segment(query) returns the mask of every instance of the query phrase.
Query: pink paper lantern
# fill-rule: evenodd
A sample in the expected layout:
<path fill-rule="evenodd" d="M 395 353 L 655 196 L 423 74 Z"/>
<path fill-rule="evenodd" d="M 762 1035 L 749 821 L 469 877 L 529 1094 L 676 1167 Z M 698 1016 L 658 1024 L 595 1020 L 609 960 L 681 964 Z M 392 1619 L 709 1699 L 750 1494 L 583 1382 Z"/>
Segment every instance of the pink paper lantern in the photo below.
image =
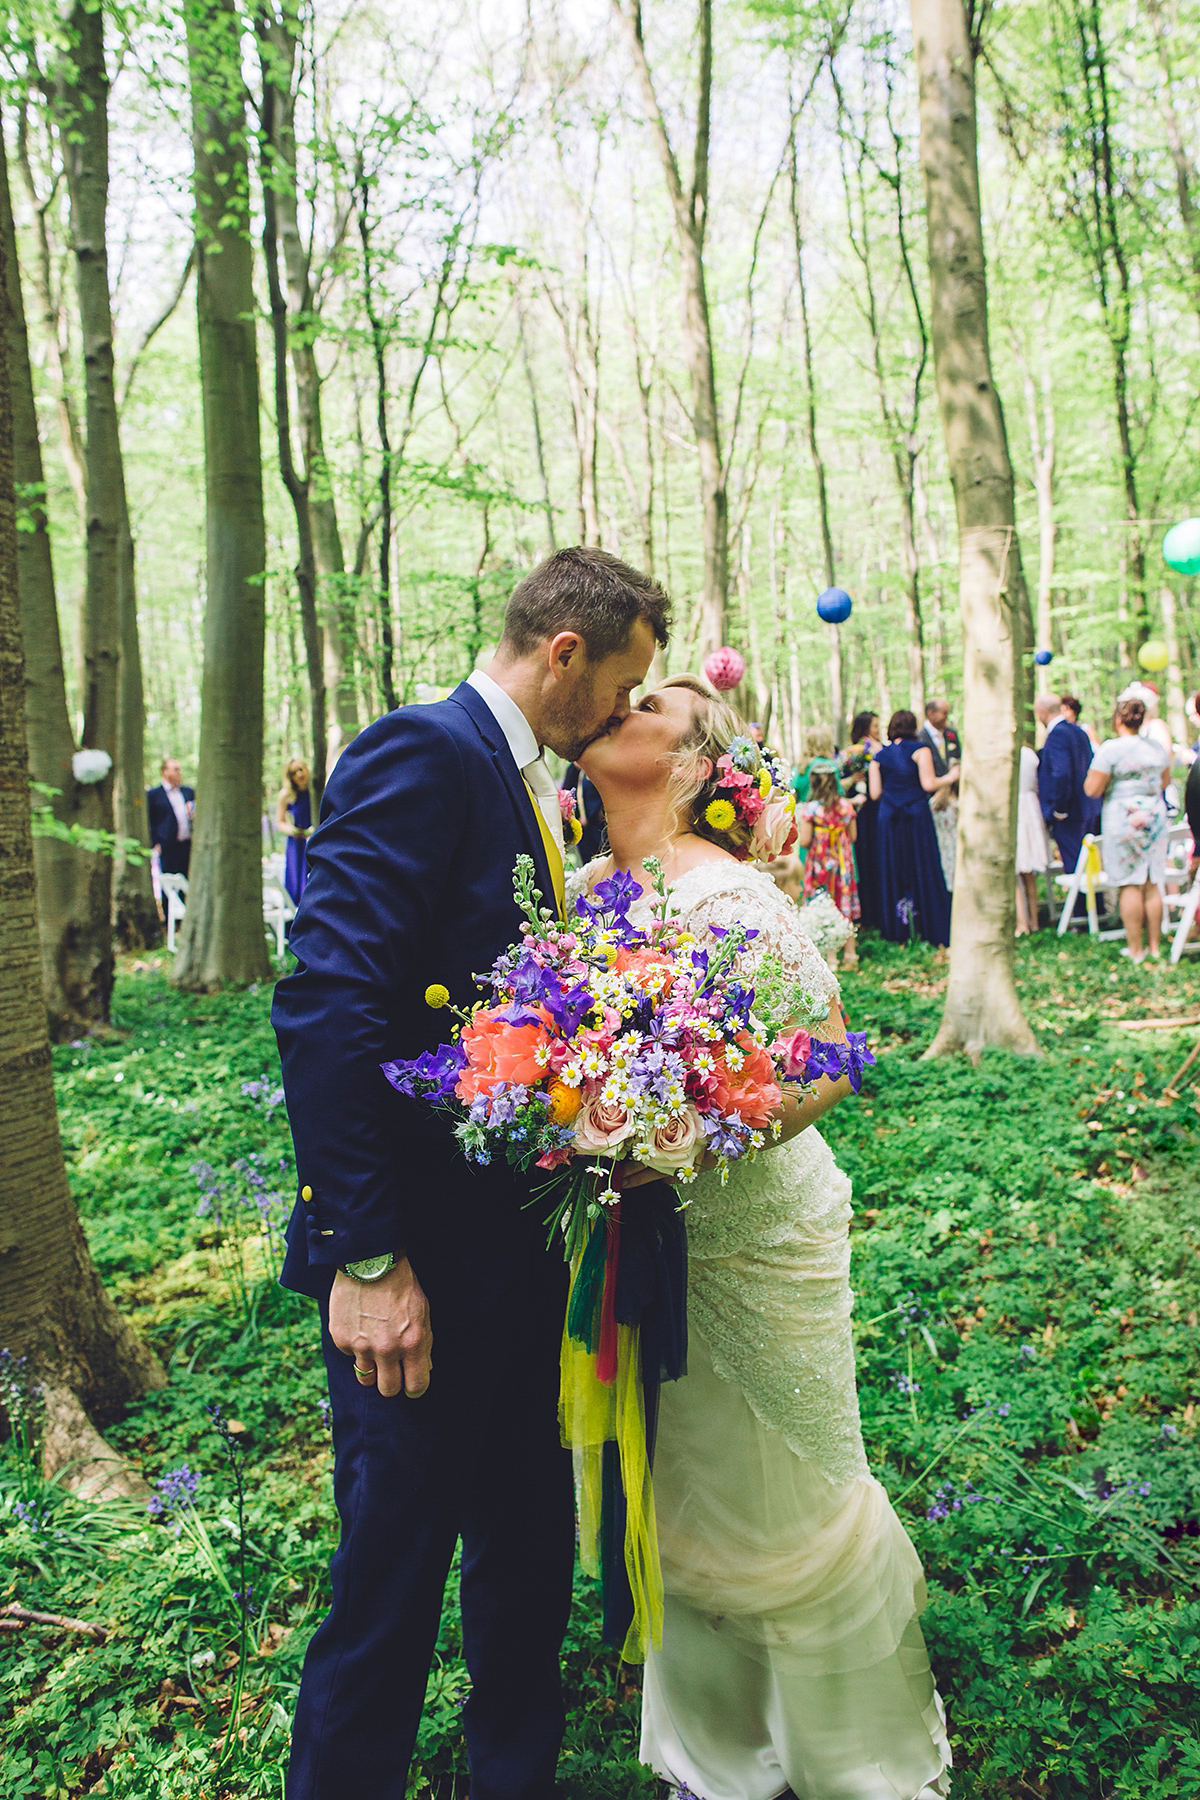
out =
<path fill-rule="evenodd" d="M 731 647 L 722 647 L 709 655 L 704 664 L 704 672 L 711 685 L 720 692 L 733 690 L 740 684 L 746 674 L 746 663 L 741 654 Z"/>

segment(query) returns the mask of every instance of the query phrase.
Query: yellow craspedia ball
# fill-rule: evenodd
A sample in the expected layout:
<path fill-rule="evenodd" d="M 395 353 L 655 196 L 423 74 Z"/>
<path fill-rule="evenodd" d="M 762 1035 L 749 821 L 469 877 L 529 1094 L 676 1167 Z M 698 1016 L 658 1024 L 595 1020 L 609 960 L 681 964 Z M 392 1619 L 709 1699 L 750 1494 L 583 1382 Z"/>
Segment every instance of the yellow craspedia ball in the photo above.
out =
<path fill-rule="evenodd" d="M 759 774 L 758 785 L 760 796 L 765 799 L 770 794 L 773 784 L 773 778 L 770 768 L 764 765 Z"/>
<path fill-rule="evenodd" d="M 705 813 L 705 819 L 712 829 L 719 831 L 728 831 L 736 822 L 736 811 L 732 803 L 724 799 L 715 799 L 708 806 Z"/>
<path fill-rule="evenodd" d="M 560 1080 L 554 1080 L 547 1090 L 551 1114 L 556 1123 L 563 1126 L 573 1123 L 582 1108 L 583 1096 L 581 1091 Z"/>
<path fill-rule="evenodd" d="M 424 998 L 426 1005 L 435 1010 L 443 1008 L 449 1004 L 450 998 L 449 990 L 443 985 L 434 983 L 425 990 Z"/>
<path fill-rule="evenodd" d="M 583 826 L 577 818 L 572 817 L 568 822 L 572 845 L 579 845 L 583 834 Z"/>

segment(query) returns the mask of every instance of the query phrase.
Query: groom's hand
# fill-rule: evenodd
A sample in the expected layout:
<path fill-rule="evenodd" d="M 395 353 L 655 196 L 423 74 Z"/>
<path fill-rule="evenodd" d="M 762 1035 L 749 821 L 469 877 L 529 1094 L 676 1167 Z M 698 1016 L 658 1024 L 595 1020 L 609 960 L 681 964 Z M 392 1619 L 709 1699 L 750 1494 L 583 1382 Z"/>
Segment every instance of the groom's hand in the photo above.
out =
<path fill-rule="evenodd" d="M 411 1398 L 421 1397 L 430 1385 L 432 1334 L 428 1302 L 407 1259 L 402 1260 L 380 1280 L 367 1284 L 356 1282 L 339 1271 L 334 1278 L 329 1307 L 329 1331 L 336 1348 L 353 1357 L 358 1368 L 374 1367 L 378 1392 L 385 1398 L 403 1394 Z"/>

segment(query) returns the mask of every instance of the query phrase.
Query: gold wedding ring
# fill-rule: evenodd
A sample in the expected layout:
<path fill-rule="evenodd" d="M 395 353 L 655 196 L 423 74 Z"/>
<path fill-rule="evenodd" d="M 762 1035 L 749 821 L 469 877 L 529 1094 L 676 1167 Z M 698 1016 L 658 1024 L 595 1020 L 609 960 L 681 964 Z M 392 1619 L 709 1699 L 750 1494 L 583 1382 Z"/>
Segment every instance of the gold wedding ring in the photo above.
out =
<path fill-rule="evenodd" d="M 366 1384 L 375 1380 L 377 1373 L 376 1369 L 372 1367 L 364 1369 L 355 1364 L 354 1367 L 354 1374 L 361 1384 Z"/>

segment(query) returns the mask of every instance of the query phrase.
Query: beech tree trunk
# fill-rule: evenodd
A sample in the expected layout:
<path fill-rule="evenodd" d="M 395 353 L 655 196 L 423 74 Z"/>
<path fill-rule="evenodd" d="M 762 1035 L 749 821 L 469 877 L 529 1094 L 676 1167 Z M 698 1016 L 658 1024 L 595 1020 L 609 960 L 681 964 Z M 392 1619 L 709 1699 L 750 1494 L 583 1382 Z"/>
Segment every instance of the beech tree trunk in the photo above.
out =
<path fill-rule="evenodd" d="M 704 259 L 707 213 L 713 45 L 712 0 L 698 0 L 699 54 L 696 121 L 690 186 L 686 190 L 655 89 L 645 50 L 641 0 L 616 0 L 617 8 L 629 34 L 637 77 L 660 159 L 674 218 L 683 279 L 683 339 L 692 392 L 692 426 L 698 453 L 705 575 L 696 654 L 700 660 L 727 641 L 729 576 L 727 486 L 720 444 L 719 416 Z"/>
<path fill-rule="evenodd" d="M 194 0 L 186 17 L 194 131 L 198 327 L 205 440 L 207 589 L 200 749 L 193 859 L 186 914 L 172 980 L 185 989 L 208 992 L 224 984 L 268 979 L 270 972 L 262 916 L 263 702 L 266 544 L 263 502 L 252 254 L 249 236 L 247 126 L 240 63 L 240 24 L 233 0 Z"/>
<path fill-rule="evenodd" d="M 136 594 L 135 551 L 124 495 L 118 540 L 118 612 L 120 647 L 118 708 L 118 742 L 114 807 L 116 831 L 120 840 L 132 839 L 143 846 L 147 858 L 135 863 L 118 850 L 114 871 L 114 922 L 118 941 L 126 949 L 140 949 L 160 942 L 163 934 L 152 886 L 145 780 L 145 705 Z"/>
<path fill-rule="evenodd" d="M 974 1062 L 988 1044 L 1037 1055 L 1037 1042 L 1022 1013 L 1014 984 L 1015 852 L 1024 611 L 1028 609 L 1015 522 L 1013 478 L 1000 399 L 993 381 L 988 340 L 986 283 L 978 177 L 973 49 L 962 0 L 910 0 L 920 93 L 920 158 L 925 182 L 932 305 L 931 328 L 941 417 L 956 504 L 964 646 L 964 743 L 949 978 L 943 1020 L 928 1056 L 964 1050 Z"/>
<path fill-rule="evenodd" d="M 69 1191 L 58 1129 L 40 971 L 35 874 L 28 797 L 29 768 L 25 719 L 25 676 L 19 608 L 13 418 L 9 360 L 12 324 L 6 300 L 4 330 L 0 331 L 0 1344 L 28 1360 L 31 1375 L 43 1388 L 46 1405 L 45 1455 L 49 1473 L 71 1463 L 71 1484 L 91 1493 L 129 1492 L 138 1486 L 95 1429 L 149 1386 L 165 1385 L 164 1371 L 114 1308 L 91 1260 Z M 7 242 L 0 244 L 0 293 L 7 295 Z"/>
<path fill-rule="evenodd" d="M 0 135 L 0 238 L 6 262 L 5 297 L 16 481 L 24 497 L 22 527 L 17 536 L 17 560 L 30 769 L 33 780 L 60 791 L 51 808 L 62 823 L 98 828 L 104 823 L 97 789 L 76 783 L 71 769 L 75 744 L 69 716 L 50 540 L 44 499 L 45 487 L 4 145 Z M 110 870 L 98 866 L 107 861 L 54 838 L 40 837 L 35 841 L 43 992 L 52 1039 L 68 1040 L 107 1020 L 113 977 L 112 937 L 108 904 Z"/>

